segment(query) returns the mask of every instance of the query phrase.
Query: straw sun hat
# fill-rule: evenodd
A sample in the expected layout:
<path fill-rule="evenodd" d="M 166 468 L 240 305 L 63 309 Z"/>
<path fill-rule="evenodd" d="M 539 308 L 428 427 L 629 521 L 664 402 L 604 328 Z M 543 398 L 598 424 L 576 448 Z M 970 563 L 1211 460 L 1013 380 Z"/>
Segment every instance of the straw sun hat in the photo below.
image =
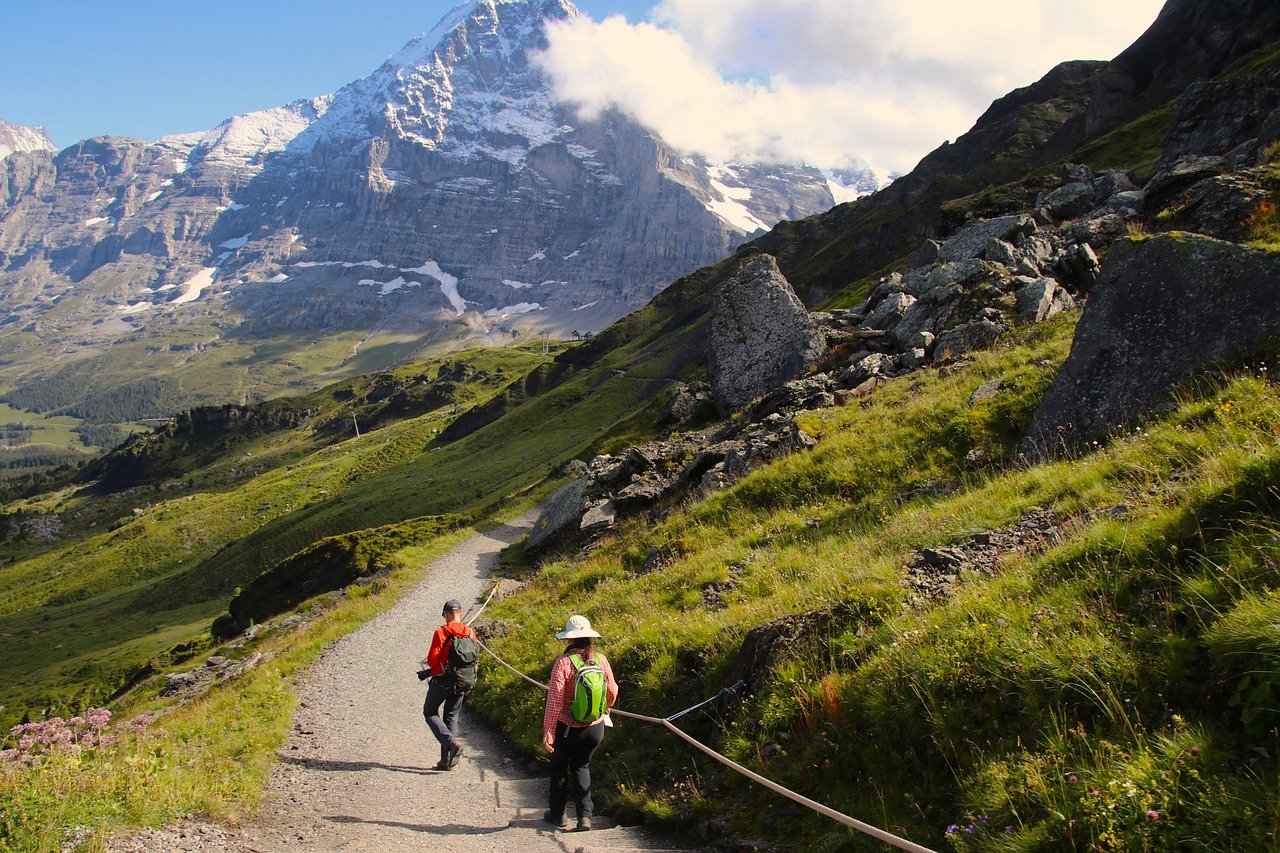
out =
<path fill-rule="evenodd" d="M 601 638 L 600 634 L 594 630 L 586 617 L 579 615 L 572 615 L 566 623 L 564 630 L 554 635 L 558 639 L 562 640 L 584 638 Z"/>

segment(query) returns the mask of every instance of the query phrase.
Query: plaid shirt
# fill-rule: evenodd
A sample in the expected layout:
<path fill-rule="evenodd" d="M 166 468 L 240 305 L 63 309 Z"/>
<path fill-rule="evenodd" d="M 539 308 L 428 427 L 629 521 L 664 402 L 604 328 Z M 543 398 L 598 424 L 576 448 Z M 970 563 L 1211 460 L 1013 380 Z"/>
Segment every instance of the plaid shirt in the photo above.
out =
<path fill-rule="evenodd" d="M 557 722 L 572 727 L 582 727 L 601 724 L 603 719 L 590 724 L 584 724 L 573 720 L 570 711 L 575 689 L 575 667 L 566 653 L 560 656 L 554 664 L 548 684 L 549 688 L 543 721 L 544 739 L 549 742 L 554 739 Z M 611 709 L 617 700 L 618 686 L 609 663 L 603 653 L 595 650 L 592 654 L 592 659 L 603 670 L 607 684 L 606 695 L 606 710 Z"/>

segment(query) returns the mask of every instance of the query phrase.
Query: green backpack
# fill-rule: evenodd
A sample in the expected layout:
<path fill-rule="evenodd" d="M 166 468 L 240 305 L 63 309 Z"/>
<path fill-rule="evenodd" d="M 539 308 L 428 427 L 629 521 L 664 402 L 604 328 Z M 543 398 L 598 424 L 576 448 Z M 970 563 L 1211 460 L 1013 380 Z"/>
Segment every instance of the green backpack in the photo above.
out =
<path fill-rule="evenodd" d="M 568 656 L 575 669 L 574 695 L 570 708 L 571 717 L 578 723 L 594 723 L 603 717 L 607 711 L 606 702 L 607 681 L 603 669 L 592 661 L 585 663 L 577 653 Z"/>

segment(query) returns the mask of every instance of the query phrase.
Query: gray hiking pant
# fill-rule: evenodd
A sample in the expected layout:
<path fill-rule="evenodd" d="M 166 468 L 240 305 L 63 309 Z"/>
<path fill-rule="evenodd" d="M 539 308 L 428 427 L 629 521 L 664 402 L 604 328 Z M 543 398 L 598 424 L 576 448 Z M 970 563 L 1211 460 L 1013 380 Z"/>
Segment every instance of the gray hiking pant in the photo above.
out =
<path fill-rule="evenodd" d="M 441 761 L 447 761 L 449 757 L 449 748 L 452 742 L 458 738 L 459 730 L 457 717 L 465 699 L 465 694 L 451 692 L 441 682 L 441 678 L 433 676 L 430 681 L 423 709 L 424 717 L 433 734 L 440 743 L 441 751 Z"/>

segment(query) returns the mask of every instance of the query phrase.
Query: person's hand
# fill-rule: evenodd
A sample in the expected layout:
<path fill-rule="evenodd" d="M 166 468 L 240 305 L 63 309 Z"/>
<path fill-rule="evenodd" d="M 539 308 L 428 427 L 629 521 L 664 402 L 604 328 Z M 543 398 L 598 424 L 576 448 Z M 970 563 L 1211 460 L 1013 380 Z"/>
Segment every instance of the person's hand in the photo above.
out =
<path fill-rule="evenodd" d="M 554 753 L 554 736 L 544 735 L 543 744 L 548 753 Z"/>

